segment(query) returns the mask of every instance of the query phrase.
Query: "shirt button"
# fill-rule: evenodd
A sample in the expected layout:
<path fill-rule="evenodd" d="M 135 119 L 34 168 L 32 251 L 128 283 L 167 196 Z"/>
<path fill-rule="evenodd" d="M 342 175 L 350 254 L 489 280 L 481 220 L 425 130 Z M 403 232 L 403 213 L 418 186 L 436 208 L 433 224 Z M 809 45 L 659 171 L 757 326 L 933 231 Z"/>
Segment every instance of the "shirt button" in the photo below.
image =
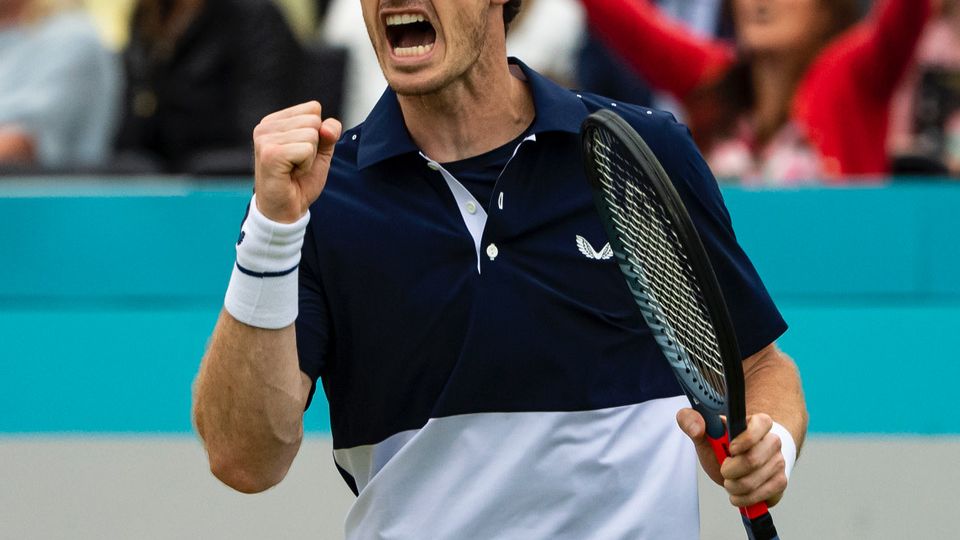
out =
<path fill-rule="evenodd" d="M 439 170 L 439 168 L 440 168 L 438 164 L 432 162 L 428 162 L 428 168 L 435 171 Z"/>
<path fill-rule="evenodd" d="M 486 253 L 492 262 L 498 255 L 499 251 L 495 244 L 492 243 L 487 246 Z"/>
<path fill-rule="evenodd" d="M 476 205 L 473 201 L 470 201 L 466 203 L 466 209 L 469 214 L 475 214 L 477 210 L 477 206 Z"/>

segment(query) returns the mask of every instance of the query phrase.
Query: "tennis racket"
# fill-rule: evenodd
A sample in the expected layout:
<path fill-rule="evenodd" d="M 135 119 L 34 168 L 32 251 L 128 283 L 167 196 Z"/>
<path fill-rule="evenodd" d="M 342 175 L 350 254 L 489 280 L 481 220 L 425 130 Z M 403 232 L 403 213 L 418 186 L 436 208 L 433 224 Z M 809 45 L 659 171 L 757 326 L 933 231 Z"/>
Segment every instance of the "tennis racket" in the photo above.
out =
<path fill-rule="evenodd" d="M 705 419 L 707 436 L 720 464 L 729 456 L 729 442 L 742 432 L 746 425 L 742 361 L 732 323 L 714 272 L 695 228 L 676 190 L 651 150 L 626 121 L 608 109 L 589 115 L 581 127 L 581 143 L 587 177 L 592 188 L 595 202 L 616 259 L 642 316 L 679 381 L 691 404 Z M 739 509 L 750 540 L 777 540 L 778 536 L 765 502 Z M 726 415 L 726 427 L 720 415 Z"/>

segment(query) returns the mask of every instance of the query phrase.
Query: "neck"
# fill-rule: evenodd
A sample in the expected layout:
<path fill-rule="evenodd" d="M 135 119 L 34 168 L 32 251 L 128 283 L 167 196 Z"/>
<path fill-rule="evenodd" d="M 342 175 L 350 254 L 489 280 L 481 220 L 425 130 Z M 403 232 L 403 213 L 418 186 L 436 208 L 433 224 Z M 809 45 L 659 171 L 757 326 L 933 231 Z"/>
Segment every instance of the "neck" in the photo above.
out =
<path fill-rule="evenodd" d="M 807 63 L 798 57 L 767 55 L 755 57 L 751 63 L 751 77 L 755 100 L 752 119 L 761 142 L 764 142 L 775 134 L 787 121 L 795 92 Z"/>
<path fill-rule="evenodd" d="M 477 62 L 462 76 L 435 93 L 424 95 L 398 97 L 408 131 L 416 144 L 427 156 L 441 163 L 456 161 L 479 155 L 499 147 L 518 137 L 532 122 L 535 114 L 532 96 L 526 84 L 510 72 L 504 45 L 500 47 L 486 47 Z"/>

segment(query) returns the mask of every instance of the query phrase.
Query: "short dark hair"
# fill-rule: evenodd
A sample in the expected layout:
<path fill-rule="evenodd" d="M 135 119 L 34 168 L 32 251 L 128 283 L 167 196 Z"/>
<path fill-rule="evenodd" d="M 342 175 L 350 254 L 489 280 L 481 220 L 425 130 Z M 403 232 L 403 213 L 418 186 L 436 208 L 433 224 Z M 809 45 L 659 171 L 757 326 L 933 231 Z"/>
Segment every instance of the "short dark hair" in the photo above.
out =
<path fill-rule="evenodd" d="M 505 29 L 509 29 L 510 24 L 518 14 L 521 8 L 521 0 L 510 0 L 503 6 L 503 17 Z"/>

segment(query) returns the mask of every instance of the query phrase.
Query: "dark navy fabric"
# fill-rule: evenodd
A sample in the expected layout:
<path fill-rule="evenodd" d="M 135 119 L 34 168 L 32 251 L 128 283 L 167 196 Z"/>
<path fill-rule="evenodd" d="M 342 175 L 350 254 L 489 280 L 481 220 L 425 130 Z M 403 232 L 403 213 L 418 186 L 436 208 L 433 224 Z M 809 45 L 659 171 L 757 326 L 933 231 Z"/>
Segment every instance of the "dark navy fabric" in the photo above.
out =
<path fill-rule="evenodd" d="M 513 156 L 516 148 L 527 135 L 526 131 L 514 140 L 491 151 L 469 158 L 453 162 L 444 163 L 443 167 L 455 177 L 481 204 L 488 211 L 496 182 L 507 164 Z"/>
<path fill-rule="evenodd" d="M 494 185 L 493 199 L 503 196 L 503 208 L 492 204 L 481 244 L 479 274 L 475 248 L 453 196 L 439 172 L 429 168 L 405 128 L 395 94 L 388 90 L 363 124 L 345 133 L 338 145 L 326 188 L 312 208 L 300 269 L 300 312 L 296 325 L 301 368 L 315 381 L 320 378 L 329 403 L 335 449 L 377 443 L 396 433 L 421 427 L 431 418 L 477 412 L 582 411 L 638 403 L 682 393 L 640 316 L 613 259 L 602 260 L 582 255 L 575 239 L 582 235 L 598 253 L 607 242 L 584 175 L 579 146 L 578 126 L 590 112 L 604 107 L 618 111 L 644 137 L 676 185 L 702 237 L 729 305 L 744 357 L 753 354 L 779 337 L 787 328 L 749 260 L 738 244 L 716 183 L 684 127 L 664 113 L 564 90 L 512 59 L 524 71 L 534 98 L 537 116 L 529 131 L 537 140 L 525 142 Z M 497 246 L 496 258 L 486 255 L 491 243 Z"/>

